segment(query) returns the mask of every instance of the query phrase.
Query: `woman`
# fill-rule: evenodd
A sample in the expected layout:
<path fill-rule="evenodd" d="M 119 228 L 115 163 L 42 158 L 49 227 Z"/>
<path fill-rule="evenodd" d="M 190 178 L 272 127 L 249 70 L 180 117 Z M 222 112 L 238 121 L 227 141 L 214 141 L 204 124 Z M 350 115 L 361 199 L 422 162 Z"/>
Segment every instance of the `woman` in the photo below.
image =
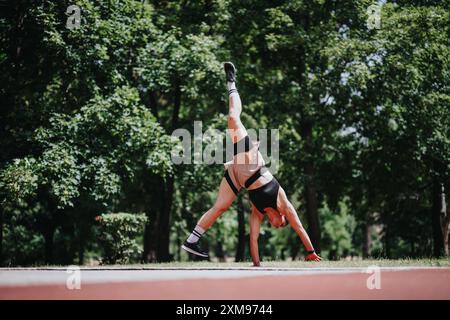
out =
<path fill-rule="evenodd" d="M 306 261 L 320 261 L 321 259 L 315 252 L 312 244 L 307 233 L 303 227 L 293 206 L 289 201 L 283 189 L 269 171 L 264 167 L 265 163 L 261 154 L 258 149 L 258 143 L 251 141 L 244 126 L 241 121 L 240 116 L 242 109 L 241 100 L 236 88 L 236 70 L 232 62 L 226 62 L 224 66 L 227 82 L 229 98 L 228 130 L 234 145 L 234 153 L 233 160 L 225 164 L 225 174 L 220 184 L 216 202 L 200 219 L 191 234 L 181 247 L 192 254 L 208 258 L 208 254 L 199 247 L 199 239 L 212 225 L 231 205 L 236 198 L 239 191 L 243 187 L 248 190 L 252 206 L 252 211 L 250 221 L 250 232 L 251 236 L 250 249 L 253 262 L 256 267 L 260 265 L 257 241 L 261 222 L 266 214 L 273 227 L 277 228 L 286 226 L 288 222 L 299 236 L 307 251 Z"/>

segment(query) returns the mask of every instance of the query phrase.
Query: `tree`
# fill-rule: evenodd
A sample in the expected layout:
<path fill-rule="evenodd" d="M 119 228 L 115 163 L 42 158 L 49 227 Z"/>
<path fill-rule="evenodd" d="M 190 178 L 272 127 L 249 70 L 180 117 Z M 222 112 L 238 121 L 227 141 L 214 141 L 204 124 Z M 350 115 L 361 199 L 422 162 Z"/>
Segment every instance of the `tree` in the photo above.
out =
<path fill-rule="evenodd" d="M 149 170 L 157 175 L 166 175 L 171 172 L 170 160 L 171 141 L 146 108 L 139 104 L 139 97 L 137 91 L 124 87 L 117 89 L 115 94 L 107 98 L 101 96 L 94 99 L 77 113 L 72 116 L 64 114 L 55 114 L 50 120 L 50 127 L 36 129 L 35 140 L 39 142 L 43 151 L 39 157 L 31 157 L 16 161 L 7 168 L 3 191 L 7 199 L 15 199 L 23 194 L 33 194 L 36 202 L 48 198 L 46 205 L 42 209 L 43 231 L 46 242 L 46 260 L 52 263 L 52 246 L 54 233 L 56 229 L 55 219 L 60 212 L 80 201 L 84 201 L 98 205 L 106 210 L 114 198 L 120 195 L 124 181 L 133 179 L 135 173 L 144 170 Z M 18 185 L 14 181 L 18 170 L 24 167 L 24 163 L 30 178 Z M 11 206 L 16 202 L 10 200 Z"/>
<path fill-rule="evenodd" d="M 129 88 L 135 79 L 134 69 L 139 50 L 158 33 L 151 21 L 152 11 L 150 6 L 134 1 L 122 1 L 106 4 L 82 1 L 77 4 L 83 9 L 80 29 L 69 30 L 65 28 L 67 2 L 44 1 L 28 6 L 21 1 L 16 3 L 10 19 L 19 21 L 19 25 L 13 23 L 2 29 L 2 43 L 6 44 L 2 57 L 2 83 L 15 84 L 2 87 L 1 93 L 7 106 L 2 115 L 4 133 L 1 138 L 5 146 L 1 167 L 14 166 L 13 158 L 26 159 L 36 164 L 36 173 L 39 181 L 35 198 L 43 205 L 41 218 L 47 245 L 47 261 L 52 260 L 52 244 L 55 230 L 58 226 L 57 216 L 74 206 L 91 211 L 85 218 L 89 221 L 102 208 L 112 205 L 120 199 L 123 181 L 131 178 L 140 171 L 149 169 L 153 175 L 164 176 L 171 172 L 170 153 L 171 141 L 147 109 L 142 106 L 138 90 Z M 14 189 L 5 189 L 4 193 L 11 193 Z M 19 51 L 17 39 L 22 39 Z"/>
<path fill-rule="evenodd" d="M 362 184 L 357 185 L 366 193 L 370 212 L 379 211 L 381 222 L 385 227 L 386 254 L 390 256 L 391 246 L 399 220 L 402 215 L 415 216 L 433 225 L 434 255 L 438 257 L 443 250 L 443 237 L 440 219 L 440 183 L 447 184 L 449 168 L 448 155 L 448 107 L 448 64 L 447 57 L 448 39 L 441 30 L 448 30 L 448 13 L 444 6 L 411 6 L 406 3 L 402 6 L 387 4 L 383 6 L 380 29 L 368 30 L 348 30 L 355 35 L 339 42 L 329 54 L 334 60 L 334 70 L 330 75 L 341 79 L 342 89 L 337 90 L 333 97 L 341 107 L 338 112 L 343 116 L 346 127 L 352 128 L 355 138 L 361 141 L 357 161 L 362 170 L 358 172 Z M 406 212 L 401 208 L 414 199 L 420 199 L 420 205 L 411 207 L 412 211 Z M 432 213 L 430 219 L 422 214 L 424 205 Z M 426 229 L 421 229 L 422 237 L 427 237 Z"/>

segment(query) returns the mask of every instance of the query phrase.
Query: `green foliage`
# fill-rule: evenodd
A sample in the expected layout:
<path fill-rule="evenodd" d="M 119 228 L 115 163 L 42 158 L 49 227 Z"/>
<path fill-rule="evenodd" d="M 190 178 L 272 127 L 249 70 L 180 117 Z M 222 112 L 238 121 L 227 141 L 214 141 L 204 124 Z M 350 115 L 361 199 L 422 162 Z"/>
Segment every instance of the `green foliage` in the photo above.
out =
<path fill-rule="evenodd" d="M 36 191 L 38 186 L 39 174 L 38 176 L 39 168 L 35 159 L 31 157 L 30 158 L 18 159 L 14 159 L 11 164 L 10 164 L 0 171 L 0 193 L 3 199 L 4 199 L 1 205 L 7 205 L 16 202 L 22 202 L 29 197 L 36 194 Z"/>
<path fill-rule="evenodd" d="M 36 138 L 45 147 L 57 144 L 65 144 L 77 156 L 79 172 L 72 175 L 72 180 L 76 185 L 80 177 L 84 188 L 95 200 L 105 201 L 120 192 L 122 179 L 131 179 L 138 170 L 149 170 L 153 174 L 165 176 L 171 173 L 170 152 L 172 144 L 170 139 L 148 110 L 139 103 L 139 97 L 136 90 L 126 87 L 117 88 L 113 95 L 108 97 L 99 96 L 93 99 L 72 116 L 56 114 L 50 119 L 51 125 L 49 129 L 39 128 Z M 64 163 L 64 169 L 69 168 L 68 163 Z M 58 168 L 54 164 L 51 168 Z M 65 184 L 69 180 L 64 178 Z"/>
<path fill-rule="evenodd" d="M 216 56 L 218 50 L 218 43 L 211 38 L 203 34 L 195 35 L 191 34 L 183 35 L 182 31 L 178 29 L 174 29 L 161 35 L 154 43 L 150 43 L 140 51 L 139 60 L 140 68 L 135 69 L 146 90 L 159 90 L 163 92 L 168 92 L 174 89 L 174 83 L 181 83 L 181 91 L 186 93 L 189 98 L 197 98 L 202 88 L 212 88 L 216 87 L 222 73 L 222 67 Z"/>
<path fill-rule="evenodd" d="M 355 220 L 353 216 L 349 214 L 349 210 L 344 201 L 339 203 L 337 211 L 333 212 L 325 202 L 320 211 L 321 218 L 323 222 L 323 243 L 326 250 L 323 251 L 324 256 L 328 256 L 328 259 L 335 260 L 348 256 L 354 251 L 352 240 L 352 236 L 355 230 Z"/>
<path fill-rule="evenodd" d="M 73 201 L 83 192 L 87 193 L 96 201 L 107 201 L 120 192 L 122 179 L 131 179 L 138 170 L 148 170 L 154 174 L 164 176 L 171 173 L 172 169 L 170 159 L 171 141 L 148 110 L 139 104 L 139 97 L 136 90 L 125 87 L 117 89 L 111 97 L 98 97 L 93 99 L 75 115 L 55 114 L 50 119 L 50 126 L 37 128 L 35 136 L 43 151 L 41 157 L 18 159 L 2 173 L 2 187 L 8 198 L 15 199 L 34 194 L 38 186 L 47 189 L 59 208 L 73 206 Z"/>
<path fill-rule="evenodd" d="M 127 263 L 138 260 L 142 252 L 142 246 L 136 241 L 136 237 L 141 234 L 147 221 L 147 217 L 143 214 L 117 213 L 112 213 L 110 214 L 103 214 L 95 219 L 100 223 L 100 231 L 99 240 L 103 250 L 102 263 L 106 264 Z"/>
<path fill-rule="evenodd" d="M 14 223 L 10 223 L 4 230 L 4 250 L 8 253 L 4 263 L 7 266 L 26 266 L 32 264 L 40 264 L 44 263 L 43 257 L 44 245 L 44 239 L 42 235 L 34 232 L 30 232 L 30 227 L 22 224 L 15 225 Z"/>

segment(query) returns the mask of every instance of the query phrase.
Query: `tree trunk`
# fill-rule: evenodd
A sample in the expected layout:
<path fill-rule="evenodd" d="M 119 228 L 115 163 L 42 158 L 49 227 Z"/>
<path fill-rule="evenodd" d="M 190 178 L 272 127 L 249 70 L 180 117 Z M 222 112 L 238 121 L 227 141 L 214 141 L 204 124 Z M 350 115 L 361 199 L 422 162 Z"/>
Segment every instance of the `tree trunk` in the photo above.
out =
<path fill-rule="evenodd" d="M 48 265 L 53 263 L 53 257 L 54 237 L 55 229 L 54 225 L 50 222 L 49 222 L 44 231 L 44 237 L 45 245 L 44 243 L 45 249 L 45 261 Z"/>
<path fill-rule="evenodd" d="M 446 226 L 445 224 L 443 231 L 444 229 L 444 235 L 447 235 L 445 236 L 444 237 L 444 254 L 447 258 L 448 256 L 448 237 L 449 221 L 447 221 Z M 447 217 L 448 217 L 450 213 L 447 210 Z"/>
<path fill-rule="evenodd" d="M 410 239 L 410 257 L 416 257 L 415 246 L 415 244 L 414 239 Z"/>
<path fill-rule="evenodd" d="M 150 262 L 151 261 L 150 250 L 151 245 L 150 241 L 151 235 L 151 222 L 150 222 L 146 224 L 144 229 L 143 250 L 142 259 L 144 263 Z M 146 213 L 147 218 L 151 221 L 148 213 Z"/>
<path fill-rule="evenodd" d="M 168 177 L 164 190 L 162 208 L 158 223 L 158 229 L 159 231 L 157 245 L 157 260 L 160 262 L 166 262 L 170 261 L 169 245 L 170 243 L 170 217 L 172 205 L 174 188 L 174 181 L 173 177 Z"/>
<path fill-rule="evenodd" d="M 181 247 L 184 239 L 182 239 L 182 237 L 178 228 L 177 227 L 176 236 L 176 254 L 175 258 L 177 261 L 181 261 Z"/>
<path fill-rule="evenodd" d="M 159 231 L 158 226 L 159 214 L 156 212 L 154 207 L 146 208 L 146 215 L 148 219 L 148 222 L 145 227 L 144 232 L 144 237 L 143 254 L 142 259 L 144 263 L 152 262 L 156 262 L 158 260 L 157 256 L 158 248 Z M 156 96 L 156 92 L 152 91 L 149 91 L 147 96 L 149 104 L 149 108 L 151 112 L 159 122 L 158 106 L 158 102 Z M 161 185 L 165 183 L 161 180 Z M 148 192 L 145 189 L 144 193 Z M 155 182 L 151 182 L 151 184 Z"/>
<path fill-rule="evenodd" d="M 442 214 L 442 194 L 443 192 L 441 183 L 434 178 L 432 189 L 432 207 L 431 211 L 432 219 L 433 244 L 433 257 L 440 257 L 444 255 L 444 237 L 442 221 L 443 220 L 441 216 Z"/>
<path fill-rule="evenodd" d="M 215 252 L 217 259 L 218 257 L 219 262 L 224 262 L 226 261 L 225 254 L 223 248 L 223 246 L 222 241 L 218 240 L 216 244 L 216 248 Z"/>
<path fill-rule="evenodd" d="M 294 245 L 291 244 L 291 258 L 292 260 L 296 260 L 296 259 L 298 255 L 300 246 L 299 247 L 298 242 Z"/>
<path fill-rule="evenodd" d="M 312 154 L 312 122 L 304 119 L 302 119 L 301 128 L 301 133 L 302 137 L 305 141 L 305 153 L 307 158 L 304 165 L 304 172 L 306 179 L 305 188 L 306 211 L 309 235 L 316 251 L 320 253 L 321 249 L 320 244 L 320 225 L 318 211 L 318 204 L 316 187 L 314 179 L 314 166 L 313 161 L 309 158 Z"/>
<path fill-rule="evenodd" d="M 84 240 L 82 240 L 80 245 L 79 252 L 79 257 L 78 264 L 80 265 L 84 265 L 84 248 L 85 248 L 84 244 Z"/>
<path fill-rule="evenodd" d="M 150 91 L 149 94 L 149 101 L 150 109 L 152 113 L 159 122 L 158 106 L 156 97 L 156 93 L 154 91 Z"/>
<path fill-rule="evenodd" d="M 157 262 L 157 238 L 158 240 L 157 216 L 153 210 L 147 211 L 146 215 L 148 218 L 149 222 L 146 224 L 144 232 L 144 238 L 143 259 L 144 262 Z"/>
<path fill-rule="evenodd" d="M 442 230 L 444 245 L 444 255 L 447 256 L 449 255 L 448 240 L 450 221 L 450 213 L 447 206 L 446 199 L 446 195 L 444 185 L 441 185 L 441 222 Z"/>
<path fill-rule="evenodd" d="M 337 251 L 333 249 L 334 250 L 330 250 L 329 252 L 328 259 L 331 261 L 337 261 L 338 259 L 337 255 Z"/>
<path fill-rule="evenodd" d="M 371 242 L 371 234 L 372 228 L 370 224 L 369 223 L 365 223 L 363 227 L 363 258 L 365 259 L 369 257 L 370 256 Z"/>
<path fill-rule="evenodd" d="M 158 251 L 157 253 L 158 261 L 165 262 L 170 260 L 169 246 L 170 242 L 170 216 L 172 208 L 174 188 L 174 177 L 168 177 L 165 185 L 164 192 L 163 201 L 164 201 L 159 219 L 159 224 Z M 174 98 L 174 106 L 172 116 L 172 120 L 171 129 L 172 131 L 176 129 L 178 125 L 179 115 L 181 104 L 181 88 L 179 83 L 176 83 L 175 87 Z"/>
<path fill-rule="evenodd" d="M 22 57 L 22 51 L 24 28 L 24 21 L 26 9 L 24 2 L 19 1 L 15 3 L 15 7 L 13 8 L 11 13 L 16 22 L 13 32 L 16 36 L 11 37 L 12 44 L 10 48 L 11 51 L 10 55 L 13 59 L 16 67 Z"/>
<path fill-rule="evenodd" d="M 245 233 L 245 214 L 243 201 L 242 196 L 239 196 L 238 199 L 237 203 L 238 223 L 238 240 L 235 258 L 235 261 L 238 262 L 244 261 L 245 257 L 246 236 Z"/>
<path fill-rule="evenodd" d="M 3 266 L 3 230 L 4 220 L 3 222 L 4 216 L 3 208 L 0 204 L 0 267 Z"/>
<path fill-rule="evenodd" d="M 85 227 L 83 222 L 81 226 L 79 226 L 80 230 L 79 234 L 80 234 L 79 242 L 78 255 L 78 263 L 79 265 L 83 265 L 84 263 L 84 254 L 85 248 L 86 236 L 87 232 L 85 232 Z"/>
<path fill-rule="evenodd" d="M 386 258 L 390 259 L 391 257 L 391 239 L 390 241 L 391 233 L 389 223 L 388 221 L 384 227 L 385 227 L 385 252 Z"/>

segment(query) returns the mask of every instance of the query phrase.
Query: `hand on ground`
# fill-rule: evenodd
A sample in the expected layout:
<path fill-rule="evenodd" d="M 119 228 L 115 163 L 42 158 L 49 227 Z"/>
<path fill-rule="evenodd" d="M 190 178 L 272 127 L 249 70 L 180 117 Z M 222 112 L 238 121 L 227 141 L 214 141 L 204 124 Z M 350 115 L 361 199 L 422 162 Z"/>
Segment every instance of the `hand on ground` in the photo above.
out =
<path fill-rule="evenodd" d="M 305 261 L 316 261 L 318 262 L 322 260 L 322 258 L 314 252 L 314 253 L 309 254 L 305 257 Z"/>

